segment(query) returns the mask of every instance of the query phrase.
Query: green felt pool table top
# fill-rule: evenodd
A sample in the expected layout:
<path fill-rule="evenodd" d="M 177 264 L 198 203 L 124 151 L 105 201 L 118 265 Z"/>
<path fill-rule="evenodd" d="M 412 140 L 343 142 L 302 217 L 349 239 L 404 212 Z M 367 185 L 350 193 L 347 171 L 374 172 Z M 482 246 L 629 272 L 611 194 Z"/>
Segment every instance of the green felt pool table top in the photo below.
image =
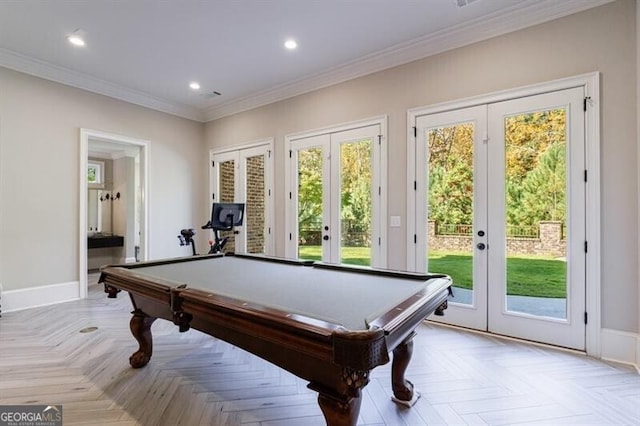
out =
<path fill-rule="evenodd" d="M 436 294 L 449 287 L 450 279 L 441 275 L 422 275 L 365 270 L 360 268 L 334 267 L 300 262 L 282 262 L 259 256 L 196 257 L 169 263 L 155 262 L 147 266 L 137 265 L 130 272 L 159 280 L 164 284 L 176 287 L 186 285 L 186 289 L 196 289 L 262 306 L 308 317 L 342 326 L 349 330 L 367 330 L 371 321 L 418 293 Z"/>

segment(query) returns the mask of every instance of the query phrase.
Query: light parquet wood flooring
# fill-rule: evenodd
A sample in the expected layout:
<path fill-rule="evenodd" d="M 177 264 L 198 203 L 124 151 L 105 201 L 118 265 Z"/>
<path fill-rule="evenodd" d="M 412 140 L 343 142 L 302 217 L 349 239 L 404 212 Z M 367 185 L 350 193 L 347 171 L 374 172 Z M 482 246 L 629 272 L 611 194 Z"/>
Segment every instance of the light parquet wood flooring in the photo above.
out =
<path fill-rule="evenodd" d="M 306 382 L 250 354 L 195 330 L 180 334 L 173 324 L 159 319 L 153 326 L 154 354 L 150 364 L 141 369 L 130 369 L 128 358 L 138 347 L 128 328 L 131 308 L 129 298 L 122 292 L 117 299 L 107 299 L 100 286 L 92 285 L 88 299 L 12 313 L 4 313 L 0 321 L 0 404 L 63 404 L 64 425 L 266 425 L 273 426 L 324 425 L 324 420 L 316 401 L 317 395 L 306 388 Z M 430 324 L 420 326 L 407 376 L 423 394 L 411 410 L 391 402 L 390 365 L 381 366 L 372 372 L 370 384 L 364 390 L 359 425 L 508 425 L 602 424 L 640 425 L 640 377 L 633 368 L 605 363 L 582 355 Z M 98 327 L 94 332 L 80 332 L 88 327 Z"/>

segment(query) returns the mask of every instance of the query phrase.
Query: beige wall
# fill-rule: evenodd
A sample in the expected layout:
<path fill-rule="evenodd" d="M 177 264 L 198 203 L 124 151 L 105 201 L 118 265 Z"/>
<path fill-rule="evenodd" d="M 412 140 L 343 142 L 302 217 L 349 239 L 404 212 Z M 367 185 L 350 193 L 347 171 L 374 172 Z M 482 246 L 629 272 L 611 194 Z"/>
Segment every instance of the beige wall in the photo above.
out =
<path fill-rule="evenodd" d="M 389 181 L 388 214 L 402 216 L 403 228 L 388 228 L 389 268 L 404 268 L 406 264 L 406 125 L 408 109 L 596 71 L 601 71 L 601 101 L 602 297 L 603 327 L 632 332 L 638 332 L 638 162 L 636 126 L 636 52 L 635 1 L 622 0 L 591 10 L 340 84 L 256 109 L 206 123 L 206 148 L 218 148 L 270 137 L 275 137 L 275 206 L 284 206 L 284 135 L 386 114 L 389 120 L 388 173 Z M 284 255 L 284 211 L 276 211 L 276 254 Z"/>
<path fill-rule="evenodd" d="M 640 36 L 638 33 L 638 29 L 640 29 L 640 0 L 636 0 L 636 85 L 636 123 L 637 133 L 636 137 L 637 143 L 637 166 L 638 192 L 640 192 Z M 638 237 L 639 253 L 640 251 L 640 195 L 638 196 Z M 640 330 L 640 288 L 638 294 L 638 299 L 637 322 L 638 320 L 637 330 Z M 636 345 L 636 365 L 640 365 L 640 340 Z M 638 272 L 638 279 L 640 282 L 640 253 L 637 264 Z"/>
<path fill-rule="evenodd" d="M 80 128 L 88 128 L 150 141 L 149 202 L 149 236 L 150 258 L 156 258 L 190 254 L 178 245 L 177 236 L 181 228 L 195 226 L 207 220 L 206 160 L 202 160 L 203 124 L 176 117 L 5 69 L 0 67 L 0 281 L 5 291 L 54 284 L 79 281 L 79 200 Z"/>

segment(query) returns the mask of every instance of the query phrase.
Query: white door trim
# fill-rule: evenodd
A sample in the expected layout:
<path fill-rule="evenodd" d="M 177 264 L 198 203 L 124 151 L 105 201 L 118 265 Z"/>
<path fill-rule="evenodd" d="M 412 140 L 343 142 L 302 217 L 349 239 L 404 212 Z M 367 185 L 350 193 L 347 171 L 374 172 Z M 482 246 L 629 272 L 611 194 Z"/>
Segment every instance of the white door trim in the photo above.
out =
<path fill-rule="evenodd" d="M 586 235 L 588 243 L 586 278 L 586 308 L 588 315 L 588 321 L 586 325 L 586 351 L 589 356 L 601 357 L 601 280 L 600 249 L 601 245 L 600 182 L 600 78 L 599 71 L 567 78 L 505 90 L 483 95 L 408 110 L 407 119 L 407 270 L 416 271 L 415 253 L 416 247 L 414 240 L 417 231 L 416 202 L 416 194 L 413 188 L 416 181 L 416 162 L 414 127 L 418 116 L 464 108 L 577 87 L 584 87 L 586 99 L 585 130 L 586 167 L 588 171 L 588 180 L 586 186 Z"/>
<path fill-rule="evenodd" d="M 80 299 L 87 298 L 87 258 L 88 252 L 87 243 L 87 196 L 88 184 L 86 179 L 88 163 L 89 139 L 93 139 L 120 144 L 137 146 L 140 150 L 142 211 L 140 216 L 140 245 L 143 256 L 142 260 L 147 260 L 149 256 L 149 231 L 148 227 L 149 221 L 149 151 L 150 141 L 91 129 L 80 128 L 79 189 L 79 283 Z"/>

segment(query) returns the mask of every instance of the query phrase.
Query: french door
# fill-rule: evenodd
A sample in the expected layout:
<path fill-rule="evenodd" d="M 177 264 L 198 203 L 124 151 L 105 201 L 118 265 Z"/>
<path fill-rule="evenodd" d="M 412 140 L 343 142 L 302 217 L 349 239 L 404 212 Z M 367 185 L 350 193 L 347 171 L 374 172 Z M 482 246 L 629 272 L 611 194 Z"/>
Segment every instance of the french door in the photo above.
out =
<path fill-rule="evenodd" d="M 380 157 L 382 133 L 381 124 L 373 124 L 358 127 L 289 139 L 289 187 L 287 256 L 296 258 L 319 260 L 330 263 L 383 267 L 381 214 L 383 197 L 380 173 Z"/>
<path fill-rule="evenodd" d="M 272 143 L 268 142 L 255 146 L 223 152 L 211 153 L 211 178 L 210 185 L 213 202 L 238 202 L 245 203 L 245 214 L 243 226 L 235 229 L 235 236 L 229 231 L 220 232 L 220 237 L 231 236 L 224 251 L 229 252 L 263 254 L 273 254 L 272 217 Z"/>
<path fill-rule="evenodd" d="M 417 203 L 416 217 L 423 218 L 419 233 L 423 238 L 418 238 L 417 263 L 419 270 L 450 274 L 454 280 L 454 297 L 450 301 L 450 308 L 442 320 L 466 327 L 484 330 L 487 328 L 488 262 L 487 251 L 477 249 L 478 244 L 486 244 L 488 210 L 487 169 L 487 109 L 485 105 L 423 116 L 417 119 L 417 139 L 416 154 L 419 177 L 416 181 Z"/>
<path fill-rule="evenodd" d="M 454 296 L 442 321 L 495 333 L 582 350 L 585 346 L 585 270 L 586 266 L 585 177 L 584 89 L 580 87 L 429 115 L 416 118 L 417 188 L 416 217 L 424 219 L 418 229 L 421 236 L 416 263 L 430 271 L 450 274 L 454 280 Z"/>

